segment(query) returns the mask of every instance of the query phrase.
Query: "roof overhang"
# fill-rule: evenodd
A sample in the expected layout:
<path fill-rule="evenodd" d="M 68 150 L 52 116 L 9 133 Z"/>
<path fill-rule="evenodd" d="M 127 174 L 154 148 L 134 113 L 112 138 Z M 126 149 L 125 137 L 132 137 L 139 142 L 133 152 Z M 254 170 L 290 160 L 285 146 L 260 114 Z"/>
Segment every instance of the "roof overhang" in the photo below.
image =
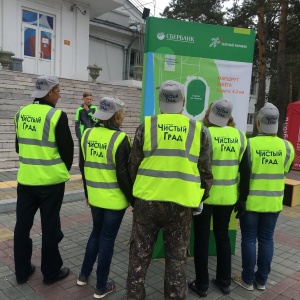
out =
<path fill-rule="evenodd" d="M 71 2 L 78 4 L 82 4 L 88 7 L 89 7 L 90 13 L 90 19 L 103 15 L 103 14 L 111 11 L 124 5 L 125 0 L 80 0 L 78 1 L 74 0 Z"/>

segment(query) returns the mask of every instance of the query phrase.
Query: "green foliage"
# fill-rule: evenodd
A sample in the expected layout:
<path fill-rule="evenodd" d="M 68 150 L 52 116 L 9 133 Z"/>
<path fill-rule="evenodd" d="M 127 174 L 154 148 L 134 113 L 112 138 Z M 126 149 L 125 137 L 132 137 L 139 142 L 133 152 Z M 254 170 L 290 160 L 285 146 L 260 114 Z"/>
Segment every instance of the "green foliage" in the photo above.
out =
<path fill-rule="evenodd" d="M 192 22 L 197 22 L 215 24 L 220 24 L 218 25 L 224 24 L 224 18 L 225 12 L 222 11 L 222 4 L 225 0 L 171 0 L 169 4 L 165 9 L 161 16 L 171 19 L 175 19 L 184 20 Z"/>
<path fill-rule="evenodd" d="M 281 0 L 236 0 L 232 1 L 226 0 L 171 0 L 169 4 L 161 15 L 163 17 L 188 21 L 224 25 L 236 27 L 251 28 L 257 30 L 258 16 L 258 8 L 259 4 L 264 6 L 265 17 L 264 22 L 264 30 L 266 39 L 264 43 L 266 47 L 266 77 L 271 78 L 270 85 L 270 90 L 267 94 L 267 100 L 276 104 L 276 97 L 278 89 L 276 81 L 277 73 L 277 55 L 280 21 Z M 288 89 L 286 92 L 287 98 L 291 101 L 295 101 L 300 99 L 300 0 L 288 0 L 288 25 L 286 40 L 286 67 L 288 74 Z M 256 40 L 256 45 L 254 54 L 253 79 L 258 71 L 258 40 Z"/>

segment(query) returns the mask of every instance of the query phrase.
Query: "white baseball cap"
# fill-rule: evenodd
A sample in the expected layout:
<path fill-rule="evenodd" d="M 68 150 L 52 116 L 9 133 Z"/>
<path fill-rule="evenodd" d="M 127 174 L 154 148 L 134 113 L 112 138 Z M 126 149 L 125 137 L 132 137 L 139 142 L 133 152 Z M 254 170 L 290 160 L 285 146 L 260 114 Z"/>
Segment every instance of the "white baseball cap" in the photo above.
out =
<path fill-rule="evenodd" d="M 272 104 L 267 102 L 260 110 L 258 114 L 258 117 L 260 124 L 261 129 L 263 133 L 272 134 L 276 134 L 278 131 L 278 126 L 279 112 L 277 108 L 277 107 Z"/>
<path fill-rule="evenodd" d="M 45 97 L 52 88 L 53 88 L 60 83 L 57 77 L 53 75 L 40 75 L 36 80 L 35 86 L 35 90 L 32 94 L 31 97 L 36 98 L 41 98 Z"/>
<path fill-rule="evenodd" d="M 210 112 L 208 118 L 209 122 L 213 124 L 221 127 L 225 127 L 227 124 L 232 112 L 233 106 L 231 102 L 225 99 L 219 99 L 212 103 Z"/>
<path fill-rule="evenodd" d="M 160 110 L 164 113 L 178 113 L 182 111 L 183 107 L 183 102 L 185 95 L 184 85 L 176 81 L 169 80 L 164 82 L 163 82 L 159 88 L 159 98 Z"/>
<path fill-rule="evenodd" d="M 101 98 L 99 104 L 99 108 L 92 116 L 100 120 L 107 120 L 111 118 L 114 114 L 115 113 L 119 111 L 123 111 L 125 109 L 125 105 L 124 102 L 117 98 L 108 96 L 104 96 L 106 97 Z"/>

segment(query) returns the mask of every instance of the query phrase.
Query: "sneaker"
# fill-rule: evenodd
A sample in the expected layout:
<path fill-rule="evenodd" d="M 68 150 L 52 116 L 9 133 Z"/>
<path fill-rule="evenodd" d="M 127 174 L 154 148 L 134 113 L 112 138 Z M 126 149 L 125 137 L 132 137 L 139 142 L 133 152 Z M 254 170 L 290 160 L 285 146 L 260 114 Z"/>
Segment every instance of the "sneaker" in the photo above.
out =
<path fill-rule="evenodd" d="M 253 285 L 250 285 L 244 282 L 241 276 L 242 275 L 234 275 L 234 277 L 232 278 L 235 283 L 236 283 L 245 289 L 249 291 L 253 291 L 254 290 Z"/>
<path fill-rule="evenodd" d="M 77 285 L 82 286 L 86 285 L 88 281 L 88 278 L 87 278 L 82 275 L 80 273 L 77 279 Z"/>
<path fill-rule="evenodd" d="M 231 294 L 230 293 L 230 287 L 228 286 L 223 286 L 217 279 L 213 279 L 212 281 L 216 287 L 218 287 L 219 290 L 225 295 Z"/>
<path fill-rule="evenodd" d="M 98 299 L 102 299 L 103 298 L 107 295 L 115 291 L 116 290 L 116 286 L 114 282 L 112 281 L 110 282 L 108 282 L 106 288 L 102 289 L 97 289 L 94 294 L 94 298 Z"/>
<path fill-rule="evenodd" d="M 254 284 L 254 286 L 259 290 L 265 290 L 266 289 L 265 285 L 262 285 L 258 284 L 258 283 L 255 279 Z"/>
<path fill-rule="evenodd" d="M 188 287 L 195 293 L 200 297 L 206 297 L 208 293 L 208 289 L 202 289 L 197 286 L 196 281 L 195 279 L 194 281 L 190 281 L 188 284 Z"/>

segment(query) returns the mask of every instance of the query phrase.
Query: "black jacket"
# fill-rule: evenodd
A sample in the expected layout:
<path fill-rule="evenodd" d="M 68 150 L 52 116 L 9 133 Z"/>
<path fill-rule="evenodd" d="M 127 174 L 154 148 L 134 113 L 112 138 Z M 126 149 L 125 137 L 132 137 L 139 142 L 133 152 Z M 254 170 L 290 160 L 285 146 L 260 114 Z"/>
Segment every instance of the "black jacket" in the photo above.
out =
<path fill-rule="evenodd" d="M 55 129 L 55 135 L 58 151 L 62 160 L 65 164 L 68 171 L 70 171 L 71 167 L 73 163 L 74 149 L 74 144 L 71 133 L 68 123 L 68 119 L 66 113 L 62 112 Z M 48 105 L 52 107 L 54 107 L 54 105 L 44 100 L 40 99 L 35 99 L 34 102 L 39 102 L 40 105 Z M 19 152 L 19 146 L 17 136 L 16 137 L 15 145 L 16 151 L 18 154 Z"/>
<path fill-rule="evenodd" d="M 125 137 L 119 146 L 116 152 L 115 158 L 116 164 L 116 171 L 117 181 L 120 189 L 123 193 L 132 206 L 134 205 L 134 199 L 132 193 L 133 185 L 130 178 L 128 170 L 128 161 L 131 149 L 130 143 L 127 137 Z M 86 184 L 84 173 L 84 160 L 82 150 L 80 146 L 80 158 L 79 162 L 81 162 L 79 166 L 81 171 L 84 184 L 85 197 L 88 199 L 87 189 Z M 106 128 L 117 131 L 121 131 L 118 127 L 110 126 Z M 99 127 L 104 125 L 97 123 L 94 127 Z"/>

